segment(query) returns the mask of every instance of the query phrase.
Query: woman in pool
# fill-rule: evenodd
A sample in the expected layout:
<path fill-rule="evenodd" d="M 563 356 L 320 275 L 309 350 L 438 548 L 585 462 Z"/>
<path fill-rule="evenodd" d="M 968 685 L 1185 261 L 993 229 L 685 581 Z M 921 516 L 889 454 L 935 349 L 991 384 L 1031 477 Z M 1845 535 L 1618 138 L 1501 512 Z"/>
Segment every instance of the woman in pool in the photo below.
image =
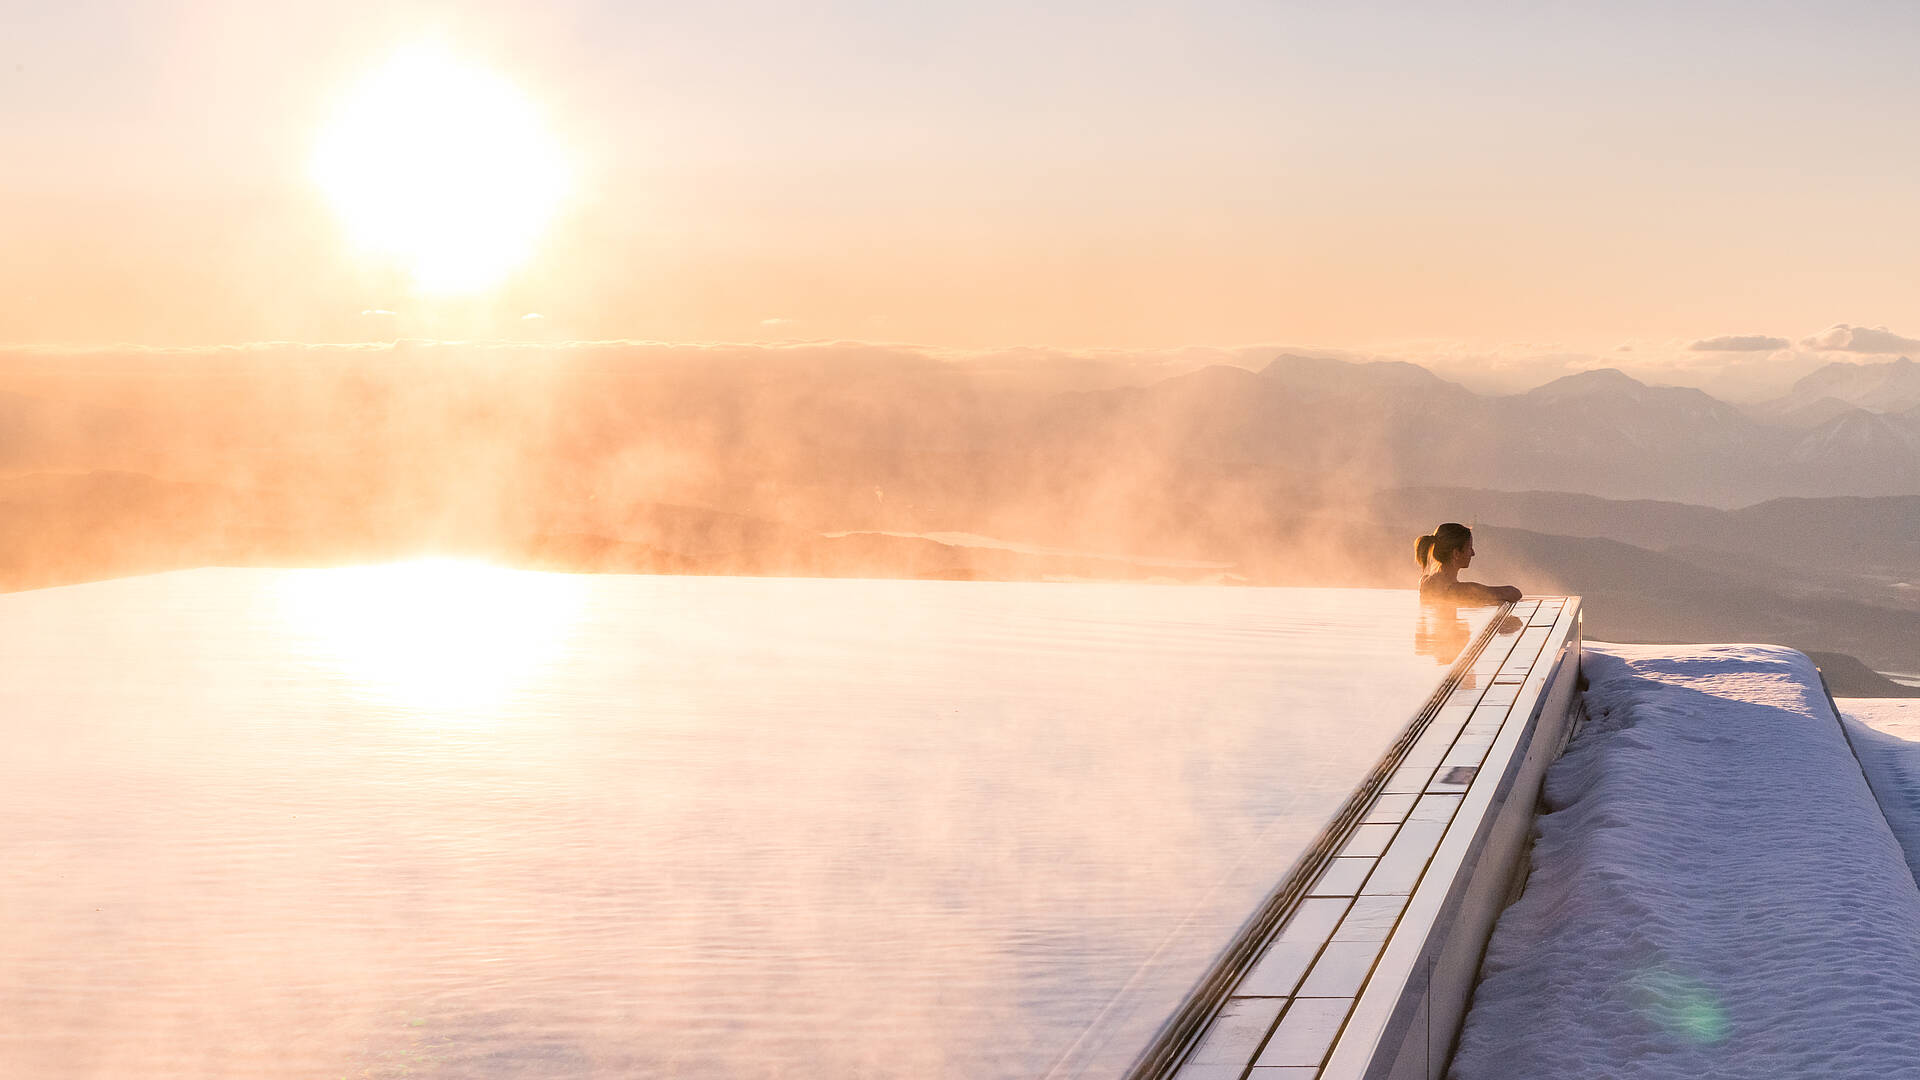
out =
<path fill-rule="evenodd" d="M 1474 554 L 1471 531 L 1463 524 L 1449 522 L 1441 525 L 1432 533 L 1420 537 L 1416 544 L 1416 557 L 1423 571 L 1420 589 L 1423 598 L 1448 600 L 1459 603 L 1484 605 L 1518 601 L 1523 595 L 1518 588 L 1511 586 L 1491 586 L 1459 579 L 1459 573 L 1468 567 Z"/>

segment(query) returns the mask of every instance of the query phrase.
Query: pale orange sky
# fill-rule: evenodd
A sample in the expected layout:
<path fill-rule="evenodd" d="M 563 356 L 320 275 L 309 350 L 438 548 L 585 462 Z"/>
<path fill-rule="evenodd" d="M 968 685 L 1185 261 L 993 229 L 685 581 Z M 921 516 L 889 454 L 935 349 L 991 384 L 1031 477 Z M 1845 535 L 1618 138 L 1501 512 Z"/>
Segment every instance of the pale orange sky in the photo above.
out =
<path fill-rule="evenodd" d="M 1908 5 L 1609 4 L 1578 11 L 1523 5 L 1186 4 L 978 5 L 933 14 L 893 4 L 554 5 L 192 2 L 172 5 L 77 3 L 13 14 L 0 62 L 0 288 L 0 342 L 158 344 L 491 335 L 671 340 L 866 339 L 962 348 L 1018 344 L 1143 348 L 1274 341 L 1387 352 L 1656 349 L 1725 334 L 1801 339 L 1843 322 L 1920 334 L 1920 148 L 1905 136 L 1920 109 L 1920 70 L 1905 53 L 1920 18 Z M 533 103 L 574 167 L 572 192 L 533 253 L 499 288 L 455 302 L 422 297 L 396 267 L 357 250 L 310 175 L 314 146 L 331 112 L 367 70 L 423 39 L 511 82 Z"/>

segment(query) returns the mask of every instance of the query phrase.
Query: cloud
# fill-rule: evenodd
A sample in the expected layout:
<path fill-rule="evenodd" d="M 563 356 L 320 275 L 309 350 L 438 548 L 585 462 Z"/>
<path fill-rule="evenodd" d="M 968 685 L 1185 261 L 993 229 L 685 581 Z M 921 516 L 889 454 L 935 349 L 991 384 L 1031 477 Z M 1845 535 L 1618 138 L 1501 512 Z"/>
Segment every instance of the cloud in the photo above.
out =
<path fill-rule="evenodd" d="M 779 327 L 791 325 L 796 321 L 792 319 L 783 317 L 769 317 L 761 320 L 761 325 L 769 327 Z"/>
<path fill-rule="evenodd" d="M 1895 353 L 1920 351 L 1920 339 L 1909 338 L 1891 332 L 1885 327 L 1857 327 L 1839 324 L 1822 333 L 1803 340 L 1803 345 L 1820 350 L 1862 353 Z"/>
<path fill-rule="evenodd" d="M 529 312 L 521 316 L 522 321 L 533 320 L 540 320 L 545 318 L 543 314 L 536 312 Z"/>
<path fill-rule="evenodd" d="M 367 316 L 388 317 L 393 316 L 396 314 L 393 310 L 374 308 L 363 309 L 360 313 L 363 316 Z"/>
<path fill-rule="evenodd" d="M 1689 350 L 1703 352 L 1734 352 L 1771 351 L 1789 347 L 1791 343 L 1787 339 L 1761 335 L 1734 335 L 1695 340 L 1687 346 Z"/>

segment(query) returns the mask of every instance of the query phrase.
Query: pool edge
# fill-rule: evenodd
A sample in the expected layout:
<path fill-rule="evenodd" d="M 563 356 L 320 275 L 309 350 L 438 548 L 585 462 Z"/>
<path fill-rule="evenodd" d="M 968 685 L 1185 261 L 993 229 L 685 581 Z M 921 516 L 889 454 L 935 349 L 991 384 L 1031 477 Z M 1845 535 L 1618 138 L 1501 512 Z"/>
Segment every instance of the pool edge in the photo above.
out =
<path fill-rule="evenodd" d="M 1319 1077 L 1326 1080 L 1441 1080 L 1452 1058 L 1496 919 L 1517 893 L 1528 869 L 1534 819 L 1546 770 L 1559 755 L 1574 728 L 1582 641 L 1581 598 L 1570 596 L 1548 639 L 1554 655 L 1549 659 L 1544 648 L 1444 839 Z"/>

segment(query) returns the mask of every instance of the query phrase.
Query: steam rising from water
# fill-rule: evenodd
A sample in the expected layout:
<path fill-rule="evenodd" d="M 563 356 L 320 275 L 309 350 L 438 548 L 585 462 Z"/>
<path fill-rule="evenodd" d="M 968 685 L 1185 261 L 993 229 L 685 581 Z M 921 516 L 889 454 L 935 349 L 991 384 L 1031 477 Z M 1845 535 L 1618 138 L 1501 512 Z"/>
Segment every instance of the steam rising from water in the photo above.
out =
<path fill-rule="evenodd" d="M 700 347 L 635 344 L 469 345 L 401 342 L 396 345 L 0 354 L 0 406 L 9 436 L 0 446 L 0 496 L 18 525 L 0 565 L 0 588 L 20 588 L 180 566 L 214 564 L 331 565 L 431 554 L 564 569 L 816 575 L 1219 579 L 1219 571 L 1180 563 L 1232 564 L 1237 578 L 1280 583 L 1404 584 L 1411 575 L 1403 540 L 1351 514 L 1354 495 L 1405 481 L 1385 414 L 1368 406 L 1303 408 L 1274 420 L 1249 406 L 1267 384 L 1247 369 L 1210 367 L 1143 390 L 1181 366 L 948 363 L 908 350 L 874 346 Z M 953 548 L 876 534 L 982 534 L 1042 552 Z M 1157 568 L 1062 552 L 1152 557 Z"/>

